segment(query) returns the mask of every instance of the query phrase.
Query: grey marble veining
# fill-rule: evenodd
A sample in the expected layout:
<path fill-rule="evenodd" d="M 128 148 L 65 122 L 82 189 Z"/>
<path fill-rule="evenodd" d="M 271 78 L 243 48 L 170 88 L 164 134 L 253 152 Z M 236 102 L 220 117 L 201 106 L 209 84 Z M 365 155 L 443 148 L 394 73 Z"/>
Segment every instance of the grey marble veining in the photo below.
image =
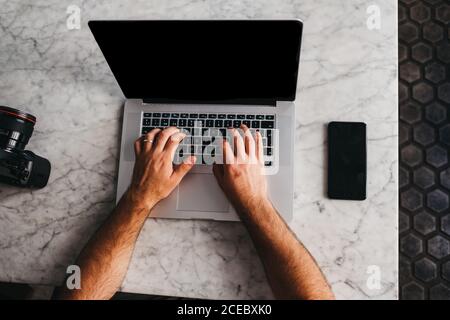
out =
<path fill-rule="evenodd" d="M 290 226 L 316 258 L 340 299 L 397 298 L 397 139 L 397 1 L 387 0 L 376 1 L 381 10 L 381 30 L 370 30 L 366 26 L 367 8 L 373 1 L 291 0 L 208 0 L 140 0 L 134 1 L 0 0 L 0 104 L 21 108 L 36 115 L 38 120 L 29 148 L 51 160 L 53 169 L 49 184 L 44 190 L 30 191 L 0 185 L 0 281 L 23 282 L 38 284 L 58 284 L 63 280 L 66 266 L 72 263 L 85 243 L 113 208 L 114 202 L 123 96 L 86 25 L 89 19 L 160 19 L 301 18 L 305 24 L 297 100 L 295 199 L 295 214 Z M 240 223 L 188 221 L 148 220 L 141 232 L 122 291 L 204 298 L 272 298 L 260 263 L 246 231 Z M 368 125 L 368 198 L 365 202 L 331 201 L 325 197 L 325 124 L 332 120 L 365 121 Z M 66 9 L 71 3 L 81 8 L 81 30 L 68 30 Z M 381 288 L 372 290 L 367 286 L 368 266 L 377 265 L 381 273 Z"/>

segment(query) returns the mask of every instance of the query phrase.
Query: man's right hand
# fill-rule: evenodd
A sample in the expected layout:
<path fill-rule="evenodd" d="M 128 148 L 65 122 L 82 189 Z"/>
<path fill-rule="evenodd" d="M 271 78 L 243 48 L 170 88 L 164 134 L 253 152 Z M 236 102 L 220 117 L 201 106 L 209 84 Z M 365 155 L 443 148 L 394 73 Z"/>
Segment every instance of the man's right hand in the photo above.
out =
<path fill-rule="evenodd" d="M 263 146 L 261 133 L 256 131 L 255 139 L 247 126 L 243 125 L 242 129 L 244 133 L 244 137 L 235 129 L 231 129 L 234 142 L 234 152 L 228 141 L 224 138 L 223 143 L 224 164 L 215 164 L 213 167 L 214 174 L 220 186 L 232 204 L 239 213 L 248 213 L 261 206 L 269 203 L 267 195 L 267 184 L 264 172 Z"/>

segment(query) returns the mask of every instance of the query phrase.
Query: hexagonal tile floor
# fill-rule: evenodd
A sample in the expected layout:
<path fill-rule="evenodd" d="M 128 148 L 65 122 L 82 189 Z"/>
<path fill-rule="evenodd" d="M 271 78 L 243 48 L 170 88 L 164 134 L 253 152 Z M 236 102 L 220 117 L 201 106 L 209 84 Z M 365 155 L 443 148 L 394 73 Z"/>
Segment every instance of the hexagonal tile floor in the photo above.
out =
<path fill-rule="evenodd" d="M 400 123 L 399 127 L 400 143 L 400 168 L 399 172 L 400 202 L 400 221 L 399 225 L 400 241 L 400 299 L 450 299 L 450 165 L 449 161 L 450 145 L 450 0 L 399 0 L 399 69 Z"/>

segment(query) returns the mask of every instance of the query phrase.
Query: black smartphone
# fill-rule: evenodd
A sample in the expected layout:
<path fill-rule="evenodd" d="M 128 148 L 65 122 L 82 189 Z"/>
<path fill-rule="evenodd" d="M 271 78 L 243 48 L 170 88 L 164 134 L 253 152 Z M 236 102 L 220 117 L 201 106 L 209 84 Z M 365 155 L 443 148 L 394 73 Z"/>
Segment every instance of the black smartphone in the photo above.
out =
<path fill-rule="evenodd" d="M 330 122 L 328 125 L 328 197 L 334 199 L 357 200 L 362 200 L 366 199 L 367 155 L 366 150 L 366 124 L 361 122 Z"/>

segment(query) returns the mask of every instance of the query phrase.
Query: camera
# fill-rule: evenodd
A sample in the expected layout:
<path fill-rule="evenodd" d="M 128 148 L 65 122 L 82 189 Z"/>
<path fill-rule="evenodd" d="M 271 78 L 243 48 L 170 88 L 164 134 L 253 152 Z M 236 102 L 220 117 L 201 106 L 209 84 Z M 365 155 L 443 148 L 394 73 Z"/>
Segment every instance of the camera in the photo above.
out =
<path fill-rule="evenodd" d="M 39 156 L 30 151 L 24 150 L 33 132 L 36 121 L 36 117 L 32 115 L 10 107 L 0 106 L 0 182 L 21 187 L 42 188 L 46 186 L 50 175 L 51 167 L 50 162 L 46 159 Z"/>

